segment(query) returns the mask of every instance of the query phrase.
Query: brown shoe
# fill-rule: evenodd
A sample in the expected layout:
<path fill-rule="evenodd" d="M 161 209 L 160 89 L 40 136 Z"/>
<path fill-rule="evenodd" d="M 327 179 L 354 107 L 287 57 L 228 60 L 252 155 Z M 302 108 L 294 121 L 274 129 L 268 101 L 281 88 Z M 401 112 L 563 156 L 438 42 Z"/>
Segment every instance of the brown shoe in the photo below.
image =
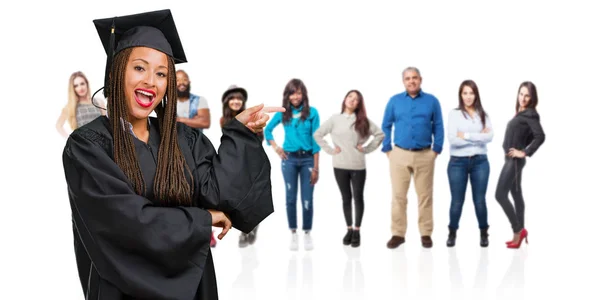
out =
<path fill-rule="evenodd" d="M 422 245 L 422 246 L 426 248 L 430 248 L 434 245 L 433 244 L 432 240 L 430 236 L 423 236 L 421 237 Z"/>
<path fill-rule="evenodd" d="M 392 238 L 388 241 L 387 246 L 389 249 L 393 249 L 396 248 L 405 242 L 405 241 L 404 237 L 398 236 L 392 236 Z"/>

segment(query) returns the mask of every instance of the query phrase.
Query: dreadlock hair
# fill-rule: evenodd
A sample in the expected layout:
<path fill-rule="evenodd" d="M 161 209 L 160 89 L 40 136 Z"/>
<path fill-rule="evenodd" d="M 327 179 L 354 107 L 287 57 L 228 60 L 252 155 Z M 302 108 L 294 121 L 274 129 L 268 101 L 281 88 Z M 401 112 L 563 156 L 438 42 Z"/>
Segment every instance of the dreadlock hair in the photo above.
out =
<path fill-rule="evenodd" d="M 157 116 L 161 138 L 158 154 L 157 167 L 153 189 L 155 197 L 165 206 L 184 205 L 192 205 L 192 198 L 193 188 L 186 179 L 185 170 L 192 179 L 192 174 L 183 156 L 178 142 L 176 116 L 177 94 L 175 70 L 175 65 L 172 58 L 168 56 L 168 71 L 166 97 L 162 99 L 163 103 L 157 106 L 155 110 Z M 113 152 L 114 160 L 131 182 L 135 191 L 139 195 L 144 195 L 146 188 L 135 149 L 133 137 L 125 128 L 123 120 L 127 120 L 129 115 L 124 85 L 128 61 L 133 48 L 128 48 L 116 54 L 111 69 L 107 97 L 111 98 L 107 105 L 113 134 L 114 145 Z"/>

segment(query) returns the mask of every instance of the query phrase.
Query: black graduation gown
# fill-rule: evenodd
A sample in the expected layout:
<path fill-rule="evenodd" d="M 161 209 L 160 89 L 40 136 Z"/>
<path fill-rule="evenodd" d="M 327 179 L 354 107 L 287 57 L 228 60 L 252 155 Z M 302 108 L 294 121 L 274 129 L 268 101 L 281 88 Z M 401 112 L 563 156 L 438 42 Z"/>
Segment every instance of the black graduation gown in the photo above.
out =
<path fill-rule="evenodd" d="M 210 248 L 212 227 L 211 215 L 205 209 L 215 209 L 228 213 L 235 228 L 248 233 L 273 211 L 270 176 L 270 164 L 258 137 L 236 119 L 224 127 L 218 154 L 211 143 L 204 135 L 182 124 L 178 124 L 179 145 L 193 175 L 195 207 L 165 207 L 154 197 L 153 188 L 160 138 L 157 119 L 151 117 L 149 140 L 147 144 L 134 138 L 136 151 L 147 189 L 143 196 L 137 195 L 128 179 L 114 161 L 112 151 L 113 144 L 109 120 L 104 115 L 74 131 L 68 139 L 63 154 L 63 161 L 71 208 L 77 265 L 82 286 L 86 299 L 179 299 L 183 300 L 202 299 L 218 299 L 215 273 Z"/>

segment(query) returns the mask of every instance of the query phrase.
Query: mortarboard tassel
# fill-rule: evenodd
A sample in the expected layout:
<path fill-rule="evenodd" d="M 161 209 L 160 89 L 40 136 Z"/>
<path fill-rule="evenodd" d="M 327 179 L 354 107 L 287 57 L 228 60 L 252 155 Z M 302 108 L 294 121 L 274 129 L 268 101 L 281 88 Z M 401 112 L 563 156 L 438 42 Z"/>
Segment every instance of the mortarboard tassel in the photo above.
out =
<path fill-rule="evenodd" d="M 109 39 L 109 51 L 107 57 L 107 61 L 106 65 L 104 82 L 104 86 L 94 93 L 92 97 L 92 104 L 98 108 L 106 110 L 106 108 L 100 107 L 94 103 L 94 97 L 99 91 L 103 89 L 104 98 L 108 98 L 108 93 L 107 89 L 109 82 L 109 78 L 110 70 L 112 66 L 112 60 L 114 55 L 115 41 L 115 20 L 113 17 L 111 28 L 111 33 Z"/>
<path fill-rule="evenodd" d="M 109 81 L 109 76 L 112 65 L 113 55 L 114 57 L 115 41 L 115 20 L 114 17 L 112 22 L 111 29 L 111 33 L 109 39 L 109 51 L 107 56 L 107 60 L 105 74 L 105 84 L 104 82 L 105 87 L 104 94 L 106 98 L 107 96 L 107 89 Z"/>

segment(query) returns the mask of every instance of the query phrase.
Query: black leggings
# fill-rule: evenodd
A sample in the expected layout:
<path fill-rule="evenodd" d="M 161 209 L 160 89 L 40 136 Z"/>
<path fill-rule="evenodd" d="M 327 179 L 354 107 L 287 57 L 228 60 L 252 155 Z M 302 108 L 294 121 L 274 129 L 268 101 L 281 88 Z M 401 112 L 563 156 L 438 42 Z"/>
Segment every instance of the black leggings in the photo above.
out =
<path fill-rule="evenodd" d="M 500 174 L 496 191 L 496 199 L 501 206 L 508 218 L 511 224 L 514 233 L 520 232 L 524 227 L 524 215 L 525 205 L 521 188 L 521 182 L 522 172 L 526 162 L 524 158 L 517 158 L 505 157 L 505 163 Z M 512 196 L 514 203 L 514 208 L 508 197 L 509 191 Z"/>
<path fill-rule="evenodd" d="M 342 196 L 344 216 L 348 227 L 352 226 L 352 205 L 351 201 L 354 196 L 355 208 L 355 227 L 360 227 L 364 211 L 364 199 L 363 195 L 366 177 L 366 170 L 350 170 L 334 168 L 334 174 Z"/>

